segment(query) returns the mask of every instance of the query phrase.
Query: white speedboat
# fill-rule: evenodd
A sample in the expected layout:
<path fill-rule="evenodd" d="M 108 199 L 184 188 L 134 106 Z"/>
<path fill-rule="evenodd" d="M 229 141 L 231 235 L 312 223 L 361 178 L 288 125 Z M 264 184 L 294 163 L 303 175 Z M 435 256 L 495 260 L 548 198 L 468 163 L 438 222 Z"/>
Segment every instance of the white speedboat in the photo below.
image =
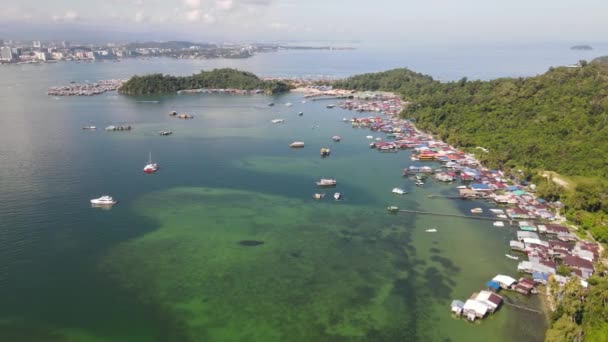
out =
<path fill-rule="evenodd" d="M 504 222 L 500 221 L 496 221 L 492 223 L 494 224 L 493 225 L 497 227 L 504 227 Z"/>
<path fill-rule="evenodd" d="M 315 193 L 313 196 L 314 199 L 323 199 L 325 197 L 325 193 Z"/>
<path fill-rule="evenodd" d="M 335 193 L 334 194 L 334 199 L 336 200 L 340 200 L 342 197 L 341 193 L 337 192 Z"/>
<path fill-rule="evenodd" d="M 336 142 L 340 142 L 341 141 L 341 137 L 339 136 L 334 136 L 333 135 L 332 140 Z"/>
<path fill-rule="evenodd" d="M 305 142 L 298 141 L 294 141 L 296 142 L 292 142 L 289 146 L 289 147 L 294 148 L 303 148 L 305 144 L 303 143 Z"/>
<path fill-rule="evenodd" d="M 337 183 L 338 182 L 334 179 L 327 179 L 323 178 L 316 182 L 317 186 L 335 186 Z"/>
<path fill-rule="evenodd" d="M 96 130 L 96 126 L 86 126 L 81 129 L 85 130 Z"/>
<path fill-rule="evenodd" d="M 422 180 L 418 179 L 417 179 L 415 183 L 415 185 L 419 186 L 423 186 L 424 184 L 424 182 Z"/>
<path fill-rule="evenodd" d="M 292 103 L 285 103 L 285 106 L 289 107 L 292 106 Z"/>
<path fill-rule="evenodd" d="M 157 171 L 158 169 L 158 165 L 157 163 L 153 163 L 151 158 L 151 154 L 150 152 L 148 164 L 147 163 L 143 169 L 143 171 L 146 173 L 153 173 Z"/>
<path fill-rule="evenodd" d="M 392 193 L 396 194 L 401 195 L 407 194 L 407 192 L 400 188 L 397 187 L 392 190 Z"/>
<path fill-rule="evenodd" d="M 90 202 L 91 204 L 96 205 L 104 205 L 108 206 L 109 205 L 113 205 L 117 203 L 111 196 L 105 195 L 99 198 L 91 199 Z"/>
<path fill-rule="evenodd" d="M 366 136 L 366 138 L 370 140 L 374 139 L 374 137 L 370 135 Z"/>
<path fill-rule="evenodd" d="M 437 232 L 437 229 L 433 228 L 429 229 L 426 229 L 425 232 Z"/>
<path fill-rule="evenodd" d="M 508 254 L 505 254 L 506 257 L 511 259 L 514 260 L 518 260 L 519 258 L 519 257 Z"/>
<path fill-rule="evenodd" d="M 279 123 L 283 123 L 286 121 L 283 119 L 275 119 L 271 120 L 271 123 L 275 124 Z"/>
<path fill-rule="evenodd" d="M 483 209 L 481 208 L 474 208 L 470 210 L 472 212 L 470 213 L 478 214 L 483 213 Z"/>

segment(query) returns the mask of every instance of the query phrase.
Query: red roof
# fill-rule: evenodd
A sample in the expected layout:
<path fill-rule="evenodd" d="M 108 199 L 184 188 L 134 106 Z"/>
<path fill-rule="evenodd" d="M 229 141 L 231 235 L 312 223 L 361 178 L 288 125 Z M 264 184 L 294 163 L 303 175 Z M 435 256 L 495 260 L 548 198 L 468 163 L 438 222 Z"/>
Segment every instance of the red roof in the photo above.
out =
<path fill-rule="evenodd" d="M 579 257 L 577 256 L 569 255 L 564 257 L 564 264 L 568 265 L 569 266 L 577 268 L 581 268 L 593 270 L 593 263 L 588 260 Z"/>

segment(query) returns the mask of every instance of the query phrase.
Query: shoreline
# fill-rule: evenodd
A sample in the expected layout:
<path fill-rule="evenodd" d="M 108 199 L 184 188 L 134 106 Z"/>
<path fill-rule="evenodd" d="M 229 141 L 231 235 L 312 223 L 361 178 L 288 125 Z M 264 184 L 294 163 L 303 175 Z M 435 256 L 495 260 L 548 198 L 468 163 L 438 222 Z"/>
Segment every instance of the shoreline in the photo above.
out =
<path fill-rule="evenodd" d="M 338 104 L 341 108 L 359 112 L 377 113 L 383 116 L 383 119 L 375 118 L 356 118 L 350 119 L 354 127 L 367 127 L 374 131 L 373 121 L 393 124 L 397 122 L 408 123 L 419 134 L 430 136 L 430 141 L 446 146 L 456 153 L 465 153 L 458 149 L 434 137 L 431 133 L 422 131 L 417 128 L 415 124 L 406 119 L 399 117 L 401 110 L 397 113 L 393 112 L 388 113 L 378 107 L 374 102 L 383 102 L 389 99 L 394 101 L 398 101 L 403 110 L 409 103 L 403 100 L 400 96 L 393 93 L 382 92 L 382 95 L 375 97 L 376 101 L 370 99 L 366 96 L 363 100 L 347 101 L 341 102 Z M 597 249 L 602 250 L 601 245 L 595 249 L 586 242 L 574 234 L 572 231 L 571 223 L 564 221 L 559 215 L 559 208 L 549 208 L 549 212 L 557 211 L 557 215 L 549 216 L 542 215 L 535 217 L 531 217 L 528 219 L 539 219 L 543 222 L 548 222 L 546 226 L 554 226 L 556 221 L 559 224 L 568 224 L 567 229 L 569 236 L 565 236 L 566 240 L 575 243 L 577 248 L 581 244 L 594 251 L 595 258 L 599 258 L 599 254 L 595 252 Z M 536 282 L 540 301 L 540 308 L 545 319 L 548 323 L 551 314 L 555 309 L 552 302 L 552 297 L 547 284 L 543 284 Z M 314 89 L 297 89 L 297 92 L 301 92 L 306 94 L 311 97 L 320 96 L 332 96 L 348 94 L 353 95 L 355 92 L 343 89 L 333 89 L 330 91 Z M 418 157 L 414 158 L 416 148 L 414 148 L 412 160 L 422 161 L 443 162 L 437 159 L 437 155 L 433 155 L 418 151 Z M 517 183 L 513 180 L 503 182 L 518 187 L 518 191 L 523 191 L 525 195 L 531 197 L 533 201 L 537 202 L 540 200 L 522 184 Z M 388 139 L 382 139 L 381 144 L 382 148 L 396 144 L 394 141 L 389 143 L 385 142 L 391 138 L 396 140 L 400 136 L 388 135 L 393 133 L 383 131 Z M 532 260 L 538 256 L 537 247 L 526 246 L 526 251 L 524 255 L 528 253 L 528 259 Z M 473 161 L 474 167 L 477 171 L 483 172 L 488 170 L 471 154 L 467 156 Z M 556 278 L 561 277 L 558 281 L 564 285 L 566 277 L 557 276 L 555 271 L 548 270 L 548 277 Z M 508 204 L 507 208 L 511 208 L 517 203 L 503 202 L 501 197 L 498 201 L 498 196 L 494 196 L 494 201 L 498 204 Z M 401 145 L 397 147 L 392 147 L 395 151 L 405 148 Z M 501 170 L 497 170 L 502 178 L 505 173 Z M 518 215 L 509 215 L 510 219 L 515 219 Z M 365 106 L 365 102 L 372 102 L 371 106 Z M 428 159 L 420 159 L 421 155 L 422 157 L 433 156 Z M 582 277 L 581 276 L 581 284 L 587 284 Z M 545 236 L 539 243 L 547 240 L 547 236 Z M 521 272 L 520 266 L 518 266 L 517 273 Z M 377 147 L 372 142 L 371 147 Z M 468 182 L 467 187 L 471 184 L 477 184 Z M 411 148 L 411 144 L 404 147 Z M 450 182 L 457 180 L 450 178 Z M 520 222 L 520 229 L 523 227 Z M 594 244 L 598 245 L 594 240 Z M 549 260 L 553 260 L 552 256 Z M 532 280 L 536 280 L 534 276 Z M 545 200 L 539 199 L 543 202 Z M 545 225 L 538 225 L 544 227 Z M 558 265 L 554 263 L 555 267 Z"/>

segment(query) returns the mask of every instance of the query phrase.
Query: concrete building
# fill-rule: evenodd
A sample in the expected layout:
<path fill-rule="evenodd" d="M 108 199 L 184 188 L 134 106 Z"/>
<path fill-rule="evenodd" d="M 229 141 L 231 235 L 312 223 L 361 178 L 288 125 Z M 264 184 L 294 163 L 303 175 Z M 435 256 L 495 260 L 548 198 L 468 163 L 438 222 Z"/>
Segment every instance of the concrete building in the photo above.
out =
<path fill-rule="evenodd" d="M 7 47 L 1 47 L 0 50 L 0 61 L 9 62 L 10 62 L 14 61 L 15 57 L 11 48 Z"/>
<path fill-rule="evenodd" d="M 33 47 L 36 48 L 41 48 L 42 45 L 40 41 L 33 41 L 32 44 Z"/>

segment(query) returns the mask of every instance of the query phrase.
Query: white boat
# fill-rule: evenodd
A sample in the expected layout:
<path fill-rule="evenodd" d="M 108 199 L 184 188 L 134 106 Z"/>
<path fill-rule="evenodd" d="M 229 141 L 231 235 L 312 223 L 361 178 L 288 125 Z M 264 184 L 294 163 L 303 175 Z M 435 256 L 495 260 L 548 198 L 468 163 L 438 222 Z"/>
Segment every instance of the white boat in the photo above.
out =
<path fill-rule="evenodd" d="M 341 193 L 337 192 L 335 193 L 334 194 L 334 199 L 336 200 L 340 200 L 342 197 Z"/>
<path fill-rule="evenodd" d="M 299 112 L 298 114 L 299 116 L 303 116 L 304 113 L 303 112 Z"/>
<path fill-rule="evenodd" d="M 292 103 L 285 103 L 285 106 L 289 107 L 292 106 Z"/>
<path fill-rule="evenodd" d="M 337 183 L 338 182 L 334 179 L 327 179 L 323 178 L 316 182 L 317 186 L 335 186 Z"/>
<path fill-rule="evenodd" d="M 366 137 L 366 138 L 371 140 L 375 138 L 374 137 L 370 135 L 369 135 L 367 136 Z"/>
<path fill-rule="evenodd" d="M 157 163 L 153 163 L 151 157 L 151 152 L 150 152 L 148 164 L 147 163 L 143 169 L 143 171 L 146 173 L 153 173 L 157 171 L 158 169 L 158 165 Z"/>
<path fill-rule="evenodd" d="M 519 257 L 508 254 L 505 254 L 505 256 L 513 260 L 518 260 L 519 258 Z"/>
<path fill-rule="evenodd" d="M 350 120 L 345 117 L 341 120 L 344 122 L 349 122 Z"/>
<path fill-rule="evenodd" d="M 400 195 L 408 194 L 407 193 L 407 192 L 400 188 L 397 188 L 397 187 L 393 189 L 392 192 L 393 193 Z"/>
<path fill-rule="evenodd" d="M 294 142 L 292 142 L 289 146 L 289 147 L 294 148 L 303 148 L 304 146 L 304 142 L 296 141 Z"/>
<path fill-rule="evenodd" d="M 375 138 L 376 141 L 380 141 L 383 140 L 379 137 Z"/>
<path fill-rule="evenodd" d="M 504 214 L 504 211 L 501 209 L 489 209 L 492 213 L 497 214 Z"/>
<path fill-rule="evenodd" d="M 500 214 L 496 216 L 499 218 L 506 219 L 508 218 L 507 215 L 501 214 Z"/>
<path fill-rule="evenodd" d="M 86 126 L 81 129 L 85 130 L 96 130 L 96 126 Z"/>
<path fill-rule="evenodd" d="M 333 136 L 332 139 L 333 141 L 337 142 L 341 141 L 341 137 L 339 136 Z"/>
<path fill-rule="evenodd" d="M 99 198 L 91 199 L 90 202 L 93 205 L 103 205 L 108 206 L 113 205 L 117 203 L 111 196 L 105 195 Z"/>
<path fill-rule="evenodd" d="M 279 123 L 283 123 L 286 121 L 283 119 L 275 119 L 271 120 L 271 123 L 275 124 Z"/>
<path fill-rule="evenodd" d="M 419 186 L 423 186 L 424 184 L 424 182 L 422 180 L 418 179 L 417 179 L 415 183 L 415 185 Z"/>
<path fill-rule="evenodd" d="M 426 229 L 425 232 L 437 232 L 437 229 L 433 228 L 429 229 Z"/>
<path fill-rule="evenodd" d="M 467 186 L 461 185 L 463 186 L 458 186 L 457 189 L 467 189 Z"/>
<path fill-rule="evenodd" d="M 325 197 L 325 193 L 315 193 L 313 196 L 314 199 L 323 199 Z"/>
<path fill-rule="evenodd" d="M 305 100 L 300 101 L 303 103 L 304 103 L 308 102 Z"/>
<path fill-rule="evenodd" d="M 500 221 L 496 221 L 492 223 L 494 224 L 493 225 L 497 227 L 504 227 L 504 222 Z"/>

